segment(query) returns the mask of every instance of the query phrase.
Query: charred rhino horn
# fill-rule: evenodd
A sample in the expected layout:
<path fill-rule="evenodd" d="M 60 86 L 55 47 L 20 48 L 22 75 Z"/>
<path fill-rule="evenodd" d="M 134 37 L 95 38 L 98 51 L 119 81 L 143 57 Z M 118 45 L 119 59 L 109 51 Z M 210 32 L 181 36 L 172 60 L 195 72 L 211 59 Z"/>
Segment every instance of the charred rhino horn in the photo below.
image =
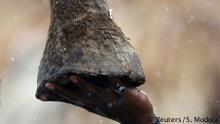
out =
<path fill-rule="evenodd" d="M 124 82 L 126 86 L 139 86 L 145 82 L 145 77 L 138 57 L 134 49 L 128 41 L 128 39 L 111 18 L 106 0 L 50 0 L 51 4 L 51 20 L 48 38 L 41 62 L 39 67 L 38 78 L 38 89 L 37 94 L 40 93 L 42 88 L 46 82 L 51 82 L 63 84 L 68 84 L 68 78 L 72 73 L 89 79 L 95 80 L 98 85 L 102 85 L 107 80 L 112 77 L 118 77 Z"/>

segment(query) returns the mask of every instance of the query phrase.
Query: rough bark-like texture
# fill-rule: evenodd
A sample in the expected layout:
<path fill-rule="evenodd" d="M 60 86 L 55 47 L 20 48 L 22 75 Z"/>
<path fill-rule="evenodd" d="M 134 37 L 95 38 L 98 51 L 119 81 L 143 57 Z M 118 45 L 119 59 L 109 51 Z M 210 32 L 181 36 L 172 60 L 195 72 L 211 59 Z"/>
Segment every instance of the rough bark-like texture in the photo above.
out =
<path fill-rule="evenodd" d="M 123 33 L 119 27 L 114 23 L 110 16 L 108 6 L 105 0 L 51 0 L 51 22 L 48 39 L 44 53 L 40 64 L 38 78 L 38 90 L 42 87 L 44 83 L 50 81 L 65 84 L 67 83 L 66 77 L 67 77 L 71 74 L 77 74 L 84 77 L 98 78 L 107 79 L 110 77 L 120 77 L 124 81 L 126 81 L 126 86 L 138 86 L 144 83 L 145 77 L 138 57 L 135 52 L 134 48 L 129 44 L 128 39 Z"/>

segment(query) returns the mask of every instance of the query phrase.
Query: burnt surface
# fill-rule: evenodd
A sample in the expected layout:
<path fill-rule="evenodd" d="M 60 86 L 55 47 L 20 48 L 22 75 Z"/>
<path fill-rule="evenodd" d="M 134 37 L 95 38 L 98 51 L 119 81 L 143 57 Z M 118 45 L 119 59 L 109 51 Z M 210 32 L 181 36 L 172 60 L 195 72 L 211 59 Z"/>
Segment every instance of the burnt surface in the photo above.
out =
<path fill-rule="evenodd" d="M 51 0 L 51 21 L 48 38 L 41 62 L 39 67 L 38 78 L 38 93 L 45 82 L 53 82 L 63 84 L 68 84 L 68 76 L 71 74 L 76 74 L 86 78 L 93 82 L 97 81 L 96 84 L 103 87 L 110 85 L 109 80 L 110 77 L 118 77 L 125 81 L 127 86 L 138 86 L 144 83 L 145 77 L 138 57 L 134 49 L 130 44 L 127 38 L 111 18 L 109 13 L 108 6 L 105 0 Z"/>

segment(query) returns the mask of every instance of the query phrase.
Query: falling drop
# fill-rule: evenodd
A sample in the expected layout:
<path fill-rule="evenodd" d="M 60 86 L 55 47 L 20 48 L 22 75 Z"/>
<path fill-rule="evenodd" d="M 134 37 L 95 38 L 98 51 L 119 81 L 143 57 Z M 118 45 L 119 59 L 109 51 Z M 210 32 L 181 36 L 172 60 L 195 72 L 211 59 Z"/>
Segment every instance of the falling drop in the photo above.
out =
<path fill-rule="evenodd" d="M 13 57 L 12 56 L 11 61 L 15 61 L 15 58 Z"/>
<path fill-rule="evenodd" d="M 110 16 L 110 18 L 113 19 L 112 13 L 113 9 L 111 9 L 109 10 Z"/>

